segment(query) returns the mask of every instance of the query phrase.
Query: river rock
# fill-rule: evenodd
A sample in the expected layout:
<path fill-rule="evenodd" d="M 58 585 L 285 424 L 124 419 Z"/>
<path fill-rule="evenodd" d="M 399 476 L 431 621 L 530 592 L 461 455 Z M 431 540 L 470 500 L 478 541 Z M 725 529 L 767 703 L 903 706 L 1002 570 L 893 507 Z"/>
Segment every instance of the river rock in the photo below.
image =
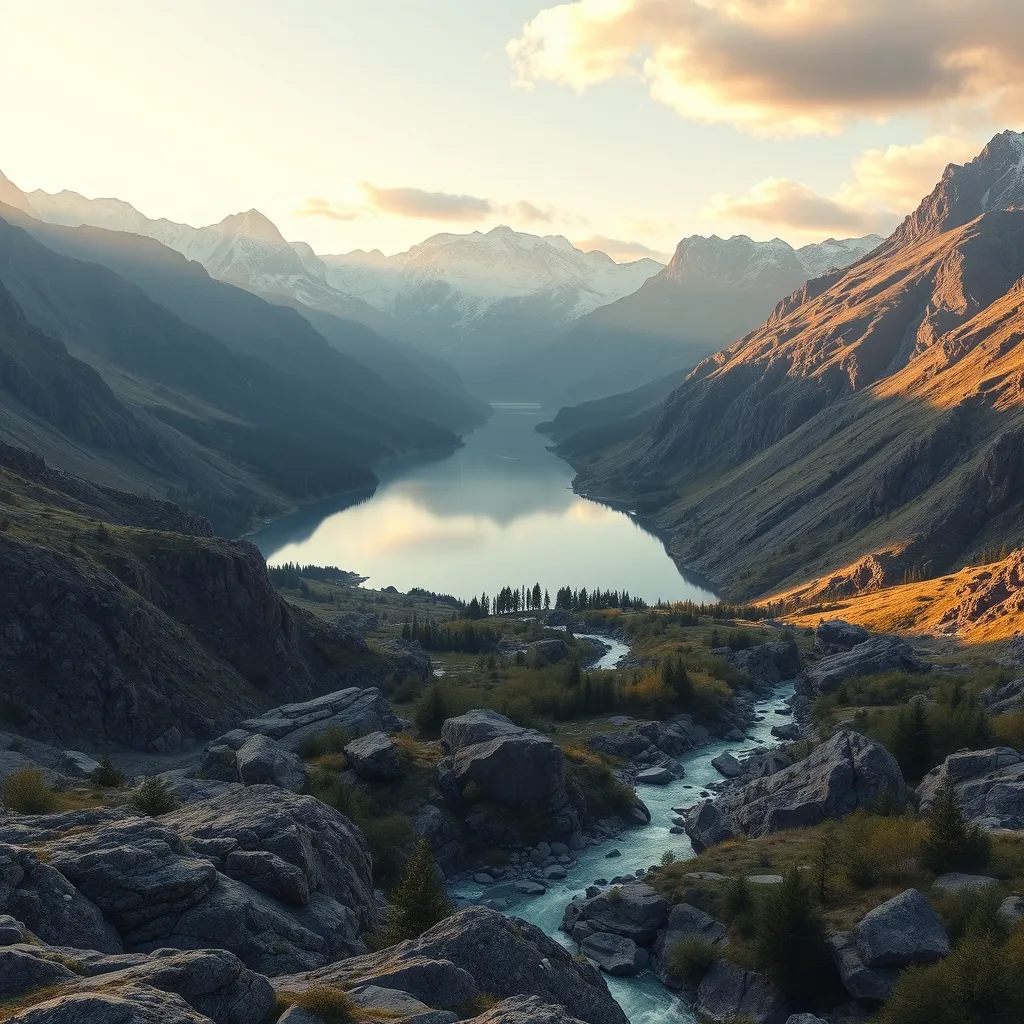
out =
<path fill-rule="evenodd" d="M 815 630 L 814 637 L 814 649 L 817 654 L 825 656 L 847 651 L 869 639 L 870 633 L 861 626 L 848 623 L 840 619 L 821 621 Z"/>
<path fill-rule="evenodd" d="M 991 828 L 1024 829 L 1024 759 L 1016 750 L 1003 747 L 977 751 L 955 753 L 948 756 L 943 764 L 929 773 L 918 788 L 919 807 L 922 813 L 929 813 L 938 794 L 947 780 L 953 783 L 962 812 L 970 819 Z"/>
<path fill-rule="evenodd" d="M 802 732 L 799 726 L 795 723 L 785 723 L 787 724 L 774 726 L 770 729 L 771 735 L 785 742 L 792 742 L 797 741 L 801 738 Z"/>
<path fill-rule="evenodd" d="M 650 886 L 642 883 L 630 883 L 603 891 L 593 898 L 577 899 L 567 906 L 563 916 L 562 929 L 575 936 L 578 924 L 587 923 L 594 931 L 611 932 L 628 938 L 642 946 L 652 946 L 659 931 L 666 921 L 668 910 L 665 900 Z"/>
<path fill-rule="evenodd" d="M 247 786 L 266 784 L 297 792 L 303 791 L 308 781 L 305 766 L 295 753 L 285 749 L 268 737 L 261 735 L 253 735 L 235 753 L 235 767 L 238 781 Z"/>
<path fill-rule="evenodd" d="M 743 774 L 743 767 L 739 761 L 730 753 L 724 753 L 712 759 L 711 765 L 720 775 L 730 779 L 735 778 Z"/>
<path fill-rule="evenodd" d="M 454 914 L 420 936 L 377 953 L 356 957 L 301 976 L 274 979 L 278 991 L 300 991 L 311 986 L 329 984 L 376 984 L 405 991 L 426 1004 L 443 1009 L 457 1009 L 483 992 L 500 999 L 534 996 L 544 1002 L 564 1007 L 570 1015 L 590 1024 L 626 1024 L 626 1018 L 593 967 L 579 960 L 533 925 L 481 907 L 470 907 Z"/>
<path fill-rule="evenodd" d="M 870 911 L 855 927 L 854 934 L 858 953 L 865 966 L 873 968 L 900 967 L 932 963 L 948 955 L 950 951 L 949 941 L 941 922 L 925 897 L 917 889 L 909 889 Z"/>
<path fill-rule="evenodd" d="M 388 782 L 396 780 L 402 776 L 402 767 L 397 748 L 385 732 L 374 732 L 353 741 L 345 746 L 344 753 L 349 765 L 361 779 L 373 782 Z"/>
<path fill-rule="evenodd" d="M 711 847 L 736 837 L 740 832 L 734 823 L 711 801 L 703 801 L 686 810 L 683 816 L 683 825 L 693 847 L 694 852 L 698 854 Z"/>
<path fill-rule="evenodd" d="M 851 648 L 823 658 L 817 663 L 807 666 L 798 682 L 798 691 L 815 695 L 834 692 L 846 679 L 892 671 L 923 673 L 931 670 L 931 665 L 920 658 L 906 640 L 898 636 L 888 635 L 875 635 Z"/>
<path fill-rule="evenodd" d="M 698 988 L 695 1009 L 700 1016 L 718 1024 L 726 1024 L 738 1018 L 748 1019 L 755 1024 L 785 1024 L 788 1018 L 788 1006 L 784 996 L 761 975 L 720 959 L 706 973 Z"/>
<path fill-rule="evenodd" d="M 750 837 L 762 836 L 776 831 L 816 824 L 828 818 L 842 818 L 860 807 L 867 807 L 886 799 L 898 806 L 905 802 L 906 790 L 901 771 L 895 759 L 883 746 L 852 730 L 840 729 L 829 740 L 818 747 L 805 759 L 769 777 L 754 780 L 721 795 L 714 803 L 718 811 Z"/>
<path fill-rule="evenodd" d="M 666 766 L 659 766 L 643 770 L 637 773 L 635 781 L 640 784 L 656 785 L 661 786 L 666 785 L 673 780 L 673 774 Z"/>
<path fill-rule="evenodd" d="M 598 964 L 603 971 L 614 976 L 632 976 L 638 974 L 647 967 L 649 960 L 649 953 L 637 945 L 633 940 L 614 933 L 597 931 L 587 936 L 580 944 L 581 953 Z"/>
<path fill-rule="evenodd" d="M 697 725 L 689 715 L 680 715 L 666 722 L 638 722 L 626 731 L 599 734 L 591 737 L 587 743 L 593 750 L 626 760 L 641 763 L 658 763 L 669 757 L 675 757 L 706 745 L 710 739 L 710 734 L 704 727 Z"/>
<path fill-rule="evenodd" d="M 670 975 L 669 962 L 673 947 L 682 940 L 696 939 L 713 946 L 725 945 L 728 941 L 726 927 L 704 912 L 689 904 L 676 904 L 670 909 L 665 926 L 659 931 L 653 950 L 653 963 L 655 972 L 663 983 L 672 987 L 679 987 L 679 981 Z"/>
<path fill-rule="evenodd" d="M 484 798 L 502 806 L 513 808 L 530 807 L 548 816 L 559 833 L 568 836 L 579 829 L 579 814 L 571 802 L 566 786 L 564 758 L 560 747 L 549 738 L 533 730 L 523 729 L 495 711 L 475 710 L 444 722 L 442 730 L 442 748 L 449 756 L 460 791 L 472 783 Z"/>
<path fill-rule="evenodd" d="M 866 967 L 860 954 L 853 933 L 849 932 L 842 932 L 831 935 L 828 940 L 828 949 L 845 989 L 852 998 L 874 1002 L 882 1002 L 888 999 L 899 978 L 899 969 L 894 967 Z"/>

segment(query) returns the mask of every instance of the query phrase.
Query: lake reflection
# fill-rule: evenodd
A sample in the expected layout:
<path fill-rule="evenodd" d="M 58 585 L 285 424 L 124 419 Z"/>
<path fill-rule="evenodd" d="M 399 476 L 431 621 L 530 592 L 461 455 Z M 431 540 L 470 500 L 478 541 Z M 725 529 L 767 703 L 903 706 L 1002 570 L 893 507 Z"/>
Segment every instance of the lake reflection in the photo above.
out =
<path fill-rule="evenodd" d="M 536 405 L 497 405 L 489 423 L 466 437 L 464 447 L 440 460 L 393 463 L 377 472 L 382 482 L 372 497 L 320 503 L 275 523 L 251 537 L 271 564 L 289 561 L 334 565 L 369 577 L 367 585 L 378 589 L 391 585 L 404 592 L 415 586 L 463 597 L 494 592 L 502 586 L 537 582 L 553 594 L 561 586 L 626 590 L 647 600 L 715 600 L 706 583 L 679 573 L 660 540 L 637 525 L 629 516 L 571 492 L 572 468 L 547 450 L 548 440 L 533 429 L 545 417 Z"/>

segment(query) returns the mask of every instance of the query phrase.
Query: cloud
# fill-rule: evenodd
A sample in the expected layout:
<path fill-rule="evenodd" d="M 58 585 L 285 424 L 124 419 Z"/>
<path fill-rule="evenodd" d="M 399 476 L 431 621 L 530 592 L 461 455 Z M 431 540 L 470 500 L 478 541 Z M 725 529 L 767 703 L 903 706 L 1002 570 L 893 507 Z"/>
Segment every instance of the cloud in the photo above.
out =
<path fill-rule="evenodd" d="M 630 241 L 599 235 L 595 235 L 588 238 L 572 242 L 574 246 L 584 252 L 601 251 L 605 253 L 617 262 L 630 262 L 643 258 L 650 258 L 666 264 L 670 258 L 670 254 L 658 252 L 637 241 Z"/>
<path fill-rule="evenodd" d="M 972 123 L 1024 119 L 1024 54 L 1020 0 L 642 0 L 579 0 L 541 10 L 506 47 L 520 85 L 530 88 L 540 80 L 560 83 L 581 91 L 614 78 L 631 77 L 646 83 L 652 97 L 694 121 L 731 124 L 755 134 L 794 135 L 837 132 L 856 119 L 878 120 L 898 115 L 944 115 Z"/>
<path fill-rule="evenodd" d="M 302 206 L 295 210 L 294 214 L 298 216 L 322 217 L 339 221 L 353 221 L 361 215 L 361 211 L 350 207 L 342 207 L 332 204 L 329 200 L 321 198 L 308 198 L 303 201 Z"/>
<path fill-rule="evenodd" d="M 488 199 L 467 195 L 426 191 L 418 188 L 406 187 L 383 188 L 363 181 L 360 186 L 372 210 L 400 217 L 451 222 L 474 222 L 482 220 L 495 212 L 495 207 Z"/>
<path fill-rule="evenodd" d="M 503 213 L 520 223 L 552 223 L 555 218 L 555 212 L 550 209 L 543 209 L 525 200 L 521 200 L 503 207 Z"/>
<path fill-rule="evenodd" d="M 788 179 L 766 178 L 739 196 L 717 193 L 700 213 L 705 217 L 746 221 L 806 234 L 828 232 L 888 234 L 932 189 L 948 163 L 961 162 L 974 156 L 980 148 L 980 142 L 957 136 L 935 135 L 917 144 L 866 150 L 853 162 L 851 179 L 841 185 L 833 196 L 822 196 L 804 184 Z"/>

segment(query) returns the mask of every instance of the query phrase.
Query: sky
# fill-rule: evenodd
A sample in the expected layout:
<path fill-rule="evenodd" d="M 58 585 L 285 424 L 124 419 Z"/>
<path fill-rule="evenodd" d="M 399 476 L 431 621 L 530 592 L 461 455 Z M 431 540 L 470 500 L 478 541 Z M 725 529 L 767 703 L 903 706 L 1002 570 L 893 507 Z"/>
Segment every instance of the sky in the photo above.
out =
<path fill-rule="evenodd" d="M 525 0 L 0 0 L 5 53 L 0 68 L 0 167 L 23 191 L 71 189 L 91 198 L 117 196 L 148 215 L 201 225 L 254 206 L 272 219 L 289 239 L 308 241 L 320 254 L 378 248 L 390 255 L 440 231 L 486 230 L 500 223 L 538 234 L 562 234 L 584 248 L 602 248 L 618 260 L 671 252 L 680 238 L 693 234 L 780 236 L 793 244 L 891 230 L 937 180 L 946 163 L 969 160 L 997 130 L 1024 128 L 1024 5 L 1020 0 L 653 0 L 586 0 L 558 5 Z"/>

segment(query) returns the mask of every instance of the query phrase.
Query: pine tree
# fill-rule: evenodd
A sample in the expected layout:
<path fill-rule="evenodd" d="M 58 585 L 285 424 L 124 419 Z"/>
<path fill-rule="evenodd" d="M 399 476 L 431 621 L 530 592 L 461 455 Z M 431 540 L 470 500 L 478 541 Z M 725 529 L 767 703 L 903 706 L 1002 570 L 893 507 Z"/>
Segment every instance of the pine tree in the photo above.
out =
<path fill-rule="evenodd" d="M 447 899 L 437 873 L 435 861 L 426 840 L 421 839 L 406 864 L 400 882 L 392 892 L 385 936 L 388 945 L 418 937 L 452 913 L 452 908 Z"/>
<path fill-rule="evenodd" d="M 899 710 L 894 725 L 890 748 L 907 780 L 921 780 L 932 766 L 932 733 L 924 700 L 916 699 Z"/>
<path fill-rule="evenodd" d="M 543 606 L 544 610 L 549 610 L 551 605 L 550 595 L 547 589 L 545 588 L 543 598 Z"/>
<path fill-rule="evenodd" d="M 938 793 L 929 816 L 927 832 L 921 848 L 921 859 L 924 866 L 938 874 L 951 871 L 976 871 L 986 868 L 991 852 L 991 841 L 977 824 L 969 823 L 963 814 L 952 782 L 947 779 Z"/>
<path fill-rule="evenodd" d="M 782 883 L 773 887 L 760 907 L 757 926 L 756 949 L 760 964 L 784 992 L 796 1001 L 812 1000 L 827 973 L 826 933 L 822 916 L 810 886 L 795 867 L 786 874 Z"/>
<path fill-rule="evenodd" d="M 426 689 L 417 702 L 414 715 L 416 725 L 419 732 L 425 736 L 435 737 L 440 735 L 441 729 L 448 716 L 447 704 L 440 684 L 434 683 Z"/>

